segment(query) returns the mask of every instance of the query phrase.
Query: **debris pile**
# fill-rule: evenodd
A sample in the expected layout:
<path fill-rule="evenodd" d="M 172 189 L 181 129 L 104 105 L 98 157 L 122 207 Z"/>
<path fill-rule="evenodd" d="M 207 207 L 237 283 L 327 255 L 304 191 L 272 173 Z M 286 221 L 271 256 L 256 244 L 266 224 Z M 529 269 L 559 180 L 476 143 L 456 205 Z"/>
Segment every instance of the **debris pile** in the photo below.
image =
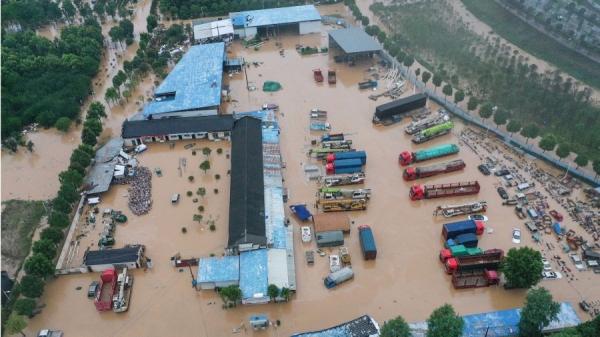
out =
<path fill-rule="evenodd" d="M 152 209 L 151 189 L 151 184 L 152 172 L 146 167 L 139 167 L 134 176 L 130 181 L 129 196 L 129 200 L 128 205 L 132 212 L 134 214 L 139 216 L 147 213 Z"/>

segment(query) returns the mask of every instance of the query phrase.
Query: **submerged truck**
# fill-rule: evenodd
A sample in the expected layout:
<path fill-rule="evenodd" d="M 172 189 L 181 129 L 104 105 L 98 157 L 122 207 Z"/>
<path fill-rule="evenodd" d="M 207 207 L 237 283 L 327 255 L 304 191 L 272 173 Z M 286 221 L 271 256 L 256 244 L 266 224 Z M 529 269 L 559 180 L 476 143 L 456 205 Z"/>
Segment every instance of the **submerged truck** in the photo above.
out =
<path fill-rule="evenodd" d="M 328 164 L 336 161 L 338 160 L 353 159 L 359 159 L 364 166 L 366 163 L 366 159 L 367 159 L 365 151 L 353 151 L 349 152 L 333 153 L 328 154 L 326 159 Z"/>
<path fill-rule="evenodd" d="M 452 274 L 452 283 L 455 289 L 461 289 L 482 287 L 486 287 L 491 285 L 495 285 L 499 284 L 499 272 L 495 270 L 481 269 L 476 269 L 478 270 L 457 271 Z"/>
<path fill-rule="evenodd" d="M 352 149 L 348 148 L 331 148 L 323 147 L 321 148 L 313 148 L 309 150 L 308 155 L 313 158 L 320 159 L 324 159 L 326 158 L 328 154 L 333 153 L 342 152 L 353 151 Z"/>
<path fill-rule="evenodd" d="M 485 269 L 492 270 L 498 270 L 504 256 L 504 252 L 500 249 L 490 249 L 481 254 L 470 256 L 453 257 L 448 259 L 445 265 L 446 271 L 449 275 L 457 271 L 464 272 L 462 271 L 481 270 Z"/>
<path fill-rule="evenodd" d="M 463 245 L 457 245 L 446 248 L 441 250 L 439 255 L 440 261 L 444 263 L 450 258 L 460 256 L 470 256 L 484 253 L 483 252 L 482 249 L 477 247 L 471 248 L 466 247 Z"/>
<path fill-rule="evenodd" d="M 345 267 L 337 271 L 329 274 L 324 280 L 324 284 L 327 289 L 335 288 L 336 286 L 353 278 L 354 274 L 353 270 L 349 267 Z"/>
<path fill-rule="evenodd" d="M 454 144 L 446 144 L 414 152 L 406 151 L 401 152 L 399 156 L 399 162 L 402 166 L 406 166 L 410 164 L 424 161 L 455 154 L 459 152 L 459 147 Z"/>
<path fill-rule="evenodd" d="M 373 234 L 371 228 L 367 225 L 362 225 L 358 227 L 359 233 L 360 244 L 364 259 L 367 260 L 376 259 L 377 254 L 377 250 Z"/>
<path fill-rule="evenodd" d="M 428 128 L 419 132 L 413 136 L 412 141 L 413 143 L 420 144 L 441 136 L 448 134 L 454 126 L 453 122 L 447 122 L 445 123 Z"/>
<path fill-rule="evenodd" d="M 404 170 L 403 175 L 404 180 L 409 181 L 434 176 L 439 174 L 448 173 L 464 169 L 466 165 L 464 161 L 460 159 L 455 160 L 433 165 L 418 167 L 409 167 Z"/>
<path fill-rule="evenodd" d="M 411 122 L 406 128 L 405 126 L 405 132 L 410 135 L 412 135 L 420 131 L 443 123 L 449 121 L 449 116 L 444 113 L 439 113 L 439 114 L 416 121 Z"/>
<path fill-rule="evenodd" d="M 355 173 L 362 172 L 363 168 L 363 165 L 361 160 L 357 158 L 352 159 L 343 159 L 335 160 L 332 162 L 326 164 L 326 174 L 340 174 Z"/>
<path fill-rule="evenodd" d="M 112 306 L 112 302 L 113 296 L 115 292 L 117 281 L 117 275 L 116 270 L 111 268 L 104 271 L 101 275 L 99 286 L 99 290 L 95 298 L 94 303 L 98 311 L 106 311 L 111 310 Z"/>
<path fill-rule="evenodd" d="M 113 311 L 118 313 L 127 311 L 129 306 L 131 295 L 133 279 L 132 275 L 128 274 L 127 269 L 128 268 L 124 268 L 122 272 L 118 275 L 117 282 L 117 290 L 113 298 Z"/>
<path fill-rule="evenodd" d="M 340 199 L 338 200 L 318 200 L 317 204 L 321 206 L 324 212 L 348 211 L 363 210 L 367 209 L 367 199 Z"/>
<path fill-rule="evenodd" d="M 478 243 L 478 239 L 476 234 L 472 233 L 464 233 L 466 234 L 461 234 L 456 236 L 455 238 L 446 240 L 445 246 L 446 248 L 450 248 L 457 245 L 462 245 L 468 248 L 473 248 L 477 247 Z"/>
<path fill-rule="evenodd" d="M 445 197 L 470 195 L 479 193 L 480 187 L 479 183 L 476 181 L 470 181 L 468 182 L 462 182 L 445 184 L 429 185 L 414 185 L 410 188 L 409 195 L 410 199 L 414 201 L 417 200 L 438 198 Z"/>
<path fill-rule="evenodd" d="M 371 189 L 346 189 L 338 188 L 332 187 L 334 188 L 320 188 L 318 196 L 319 198 L 325 200 L 351 199 L 370 199 L 371 193 Z"/>
<path fill-rule="evenodd" d="M 361 184 L 365 182 L 366 177 L 364 173 L 355 173 L 353 174 L 335 175 L 322 178 L 322 184 L 327 187 L 347 185 L 357 184 Z"/>
<path fill-rule="evenodd" d="M 444 224 L 442 230 L 442 235 L 444 240 L 453 239 L 459 235 L 463 234 L 472 233 L 478 235 L 483 234 L 485 227 L 483 221 L 473 220 L 464 220 L 462 221 L 448 223 Z"/>
<path fill-rule="evenodd" d="M 403 98 L 377 106 L 372 120 L 373 124 L 377 124 L 390 125 L 400 121 L 405 114 L 411 111 L 425 107 L 427 100 L 427 96 L 422 93 L 421 93 Z"/>

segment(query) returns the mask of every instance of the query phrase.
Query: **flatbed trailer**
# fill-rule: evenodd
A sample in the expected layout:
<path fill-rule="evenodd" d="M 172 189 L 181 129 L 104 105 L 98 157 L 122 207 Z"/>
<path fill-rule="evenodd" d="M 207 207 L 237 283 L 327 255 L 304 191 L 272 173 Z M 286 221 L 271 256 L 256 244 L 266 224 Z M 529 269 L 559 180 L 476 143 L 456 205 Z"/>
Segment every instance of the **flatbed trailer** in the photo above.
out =
<path fill-rule="evenodd" d="M 317 203 L 318 206 L 322 207 L 323 211 L 327 212 L 346 211 L 367 210 L 367 199 L 342 199 L 340 200 L 319 200 Z"/>
<path fill-rule="evenodd" d="M 455 160 L 433 165 L 417 167 L 409 167 L 404 170 L 403 175 L 404 180 L 409 181 L 433 176 L 445 173 L 448 173 L 458 171 L 463 169 L 467 166 L 464 161 L 460 159 Z"/>
<path fill-rule="evenodd" d="M 412 135 L 422 130 L 444 123 L 449 120 L 449 115 L 440 113 L 420 120 L 411 122 L 405 129 L 405 133 Z"/>
<path fill-rule="evenodd" d="M 438 206 L 434 212 L 434 216 L 442 215 L 444 217 L 448 218 L 456 216 L 473 214 L 478 213 L 486 212 L 487 208 L 487 201 L 477 201 L 479 202 L 474 202 L 457 205 L 448 205 Z"/>
<path fill-rule="evenodd" d="M 483 269 L 494 270 L 498 270 L 504 257 L 504 252 L 500 249 L 491 249 L 484 252 L 485 253 L 469 256 L 461 256 L 449 258 L 446 262 L 445 267 L 447 273 L 452 274 L 458 271 L 483 270 Z"/>
<path fill-rule="evenodd" d="M 360 173 L 337 175 L 327 176 L 322 178 L 321 182 L 323 186 L 328 187 L 348 185 L 359 184 L 363 184 L 366 178 L 364 173 L 360 172 Z"/>
<path fill-rule="evenodd" d="M 329 200 L 352 199 L 370 199 L 371 193 L 371 189 L 353 189 L 331 188 L 321 188 L 318 194 L 318 198 L 322 200 Z"/>
<path fill-rule="evenodd" d="M 465 182 L 431 185 L 413 185 L 410 190 L 409 197 L 413 200 L 431 199 L 436 198 L 456 196 L 470 195 L 479 193 L 480 187 L 479 183 L 476 181 L 468 181 L 470 182 Z"/>
<path fill-rule="evenodd" d="M 461 271 L 457 271 L 453 273 L 452 278 L 452 283 L 455 289 L 464 289 L 471 288 L 486 287 L 491 285 L 495 285 L 499 284 L 499 276 L 497 270 L 477 269 L 479 270 Z"/>

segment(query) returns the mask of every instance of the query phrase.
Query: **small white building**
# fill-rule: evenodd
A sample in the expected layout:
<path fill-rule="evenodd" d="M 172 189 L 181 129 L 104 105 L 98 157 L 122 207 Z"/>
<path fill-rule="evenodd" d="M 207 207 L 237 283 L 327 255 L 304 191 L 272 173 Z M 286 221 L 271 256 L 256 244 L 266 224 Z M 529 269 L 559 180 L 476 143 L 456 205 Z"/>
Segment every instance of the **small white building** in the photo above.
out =
<path fill-rule="evenodd" d="M 235 36 L 242 38 L 251 38 L 258 34 L 263 35 L 275 35 L 282 30 L 292 30 L 301 35 L 320 32 L 321 28 L 321 17 L 314 5 L 305 5 L 303 6 L 298 6 L 275 8 L 230 13 L 230 17 L 232 22 Z"/>

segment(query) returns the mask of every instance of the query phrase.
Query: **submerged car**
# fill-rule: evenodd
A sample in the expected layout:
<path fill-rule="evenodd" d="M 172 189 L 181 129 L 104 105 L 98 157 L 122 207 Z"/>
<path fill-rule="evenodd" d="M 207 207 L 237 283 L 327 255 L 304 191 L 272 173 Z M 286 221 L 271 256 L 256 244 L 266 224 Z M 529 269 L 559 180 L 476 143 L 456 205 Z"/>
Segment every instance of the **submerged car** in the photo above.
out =
<path fill-rule="evenodd" d="M 506 199 L 505 200 L 509 198 L 507 191 L 502 187 L 498 187 L 497 190 L 498 194 L 500 195 L 502 199 Z"/>
<path fill-rule="evenodd" d="M 89 298 L 93 298 L 95 297 L 98 290 L 99 284 L 97 281 L 93 281 L 89 286 L 88 288 L 87 297 Z"/>
<path fill-rule="evenodd" d="M 547 259 L 543 258 L 542 257 L 543 269 L 545 271 L 550 271 L 552 270 L 551 265 Z"/>
<path fill-rule="evenodd" d="M 518 244 L 521 242 L 521 230 L 517 228 L 514 228 L 512 232 L 512 242 Z"/>
<path fill-rule="evenodd" d="M 472 214 L 474 215 L 469 215 L 468 218 L 469 220 L 482 221 L 488 221 L 488 217 L 484 215 L 478 214 Z"/>
<path fill-rule="evenodd" d="M 545 271 L 543 272 L 542 273 L 542 277 L 545 279 L 551 280 L 554 279 L 558 279 L 562 278 L 562 275 L 558 272 L 549 271 Z"/>
<path fill-rule="evenodd" d="M 485 164 L 482 164 L 478 166 L 478 169 L 483 175 L 488 176 L 491 174 L 491 173 L 489 169 Z"/>

